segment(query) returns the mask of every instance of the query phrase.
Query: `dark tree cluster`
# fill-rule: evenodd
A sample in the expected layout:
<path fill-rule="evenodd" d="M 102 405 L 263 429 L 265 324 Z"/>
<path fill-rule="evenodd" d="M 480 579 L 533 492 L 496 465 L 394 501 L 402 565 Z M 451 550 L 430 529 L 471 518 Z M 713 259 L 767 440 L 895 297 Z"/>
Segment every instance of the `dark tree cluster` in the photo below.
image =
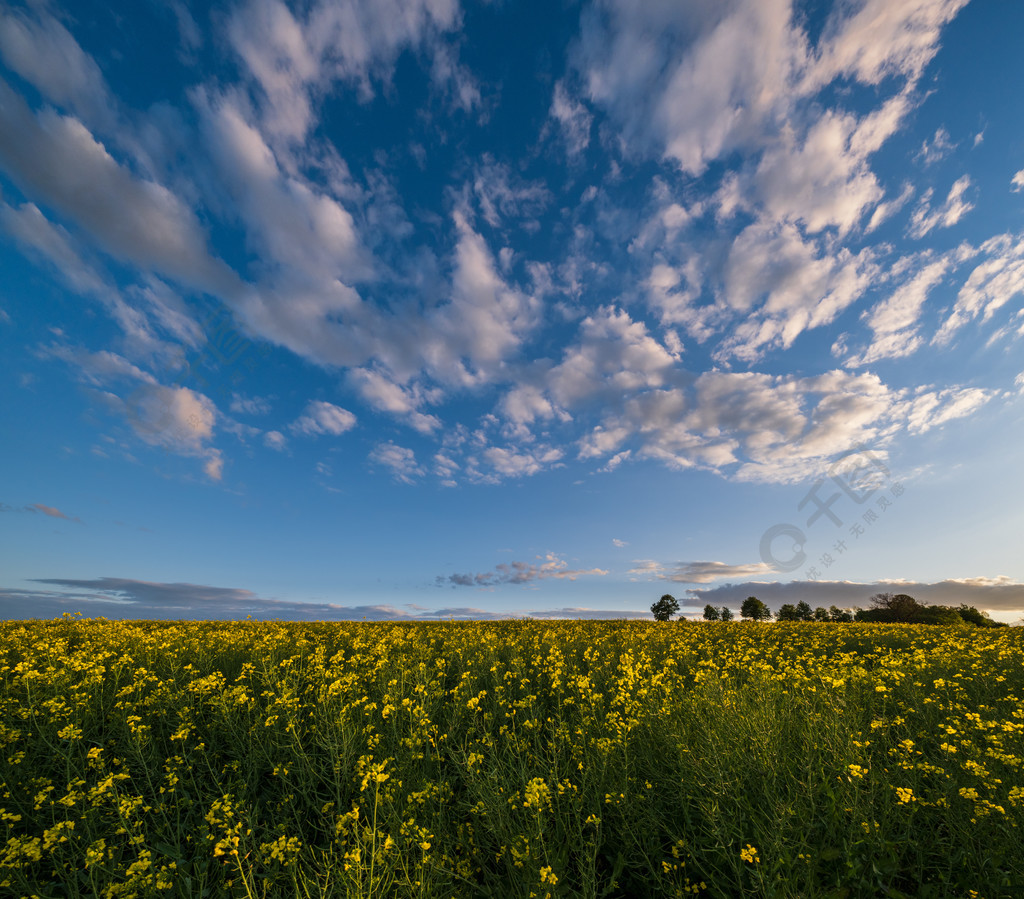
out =
<path fill-rule="evenodd" d="M 857 609 L 855 616 L 856 621 L 874 622 L 932 624 L 956 625 L 965 623 L 980 627 L 995 627 L 1008 626 L 1004 623 L 994 621 L 974 607 L 963 604 L 956 608 L 938 605 L 923 605 L 907 594 L 879 593 L 871 597 L 871 606 L 867 609 Z"/>
<path fill-rule="evenodd" d="M 782 605 L 774 616 L 777 621 L 835 623 L 866 622 L 911 623 L 956 625 L 969 624 L 980 627 L 1000 627 L 1008 625 L 993 620 L 975 608 L 964 604 L 957 608 L 935 605 L 931 606 L 923 605 L 907 594 L 880 593 L 871 598 L 871 608 L 842 609 L 832 605 L 827 609 L 820 606 L 813 609 L 806 601 Z M 751 595 L 741 604 L 740 615 L 744 620 L 761 621 L 772 621 L 773 614 L 766 604 Z M 656 620 L 667 621 L 679 611 L 679 603 L 672 595 L 666 594 L 650 608 Z M 716 607 L 708 603 L 703 609 L 703 619 L 707 621 L 731 621 L 735 614 L 727 607 Z"/>

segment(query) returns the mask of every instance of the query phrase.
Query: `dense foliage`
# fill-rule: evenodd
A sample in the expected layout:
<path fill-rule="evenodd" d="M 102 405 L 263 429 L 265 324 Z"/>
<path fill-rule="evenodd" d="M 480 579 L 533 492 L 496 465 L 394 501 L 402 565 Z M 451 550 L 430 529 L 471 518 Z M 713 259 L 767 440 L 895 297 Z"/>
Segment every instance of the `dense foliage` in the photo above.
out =
<path fill-rule="evenodd" d="M 1024 823 L 1024 648 L 1021 629 L 952 629 L 908 625 L 603 622 L 522 622 L 418 624 L 143 623 L 66 621 L 0 624 L 0 822 L 0 894 L 16 896 L 672 896 L 1005 896 L 1024 889 L 1021 828 Z"/>

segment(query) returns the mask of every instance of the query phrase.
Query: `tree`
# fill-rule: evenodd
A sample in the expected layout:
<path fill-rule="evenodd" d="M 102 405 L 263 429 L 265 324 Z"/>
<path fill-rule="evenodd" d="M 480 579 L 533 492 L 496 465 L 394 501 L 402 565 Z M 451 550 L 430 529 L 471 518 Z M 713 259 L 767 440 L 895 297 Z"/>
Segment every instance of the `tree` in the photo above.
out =
<path fill-rule="evenodd" d="M 708 621 L 716 621 L 720 620 L 720 610 L 712 605 L 708 604 L 704 607 L 703 618 Z"/>
<path fill-rule="evenodd" d="M 771 613 L 766 604 L 754 596 L 750 596 L 741 604 L 741 614 L 742 618 L 757 621 L 771 620 Z"/>
<path fill-rule="evenodd" d="M 800 620 L 798 614 L 796 606 L 789 604 L 783 604 L 776 614 L 777 621 L 796 621 Z"/>
<path fill-rule="evenodd" d="M 871 612 L 879 614 L 869 616 L 868 620 L 896 622 L 909 622 L 923 607 L 912 597 L 906 594 L 879 593 L 871 596 Z"/>
<path fill-rule="evenodd" d="M 720 620 L 725 621 L 731 621 L 734 617 L 733 612 L 727 607 L 722 607 L 720 613 Z"/>
<path fill-rule="evenodd" d="M 656 603 L 652 604 L 651 610 L 656 621 L 668 621 L 675 614 L 679 611 L 679 603 L 671 594 L 665 594 Z"/>
<path fill-rule="evenodd" d="M 823 607 L 816 607 L 814 610 L 813 617 L 816 622 L 828 622 L 830 619 L 828 610 Z"/>
<path fill-rule="evenodd" d="M 801 601 L 796 605 L 797 620 L 804 621 L 813 621 L 813 612 L 807 601 Z"/>
<path fill-rule="evenodd" d="M 853 622 L 854 618 L 853 613 L 847 609 L 841 609 L 832 604 L 829 609 L 829 617 L 832 622 L 841 623 L 848 623 Z"/>

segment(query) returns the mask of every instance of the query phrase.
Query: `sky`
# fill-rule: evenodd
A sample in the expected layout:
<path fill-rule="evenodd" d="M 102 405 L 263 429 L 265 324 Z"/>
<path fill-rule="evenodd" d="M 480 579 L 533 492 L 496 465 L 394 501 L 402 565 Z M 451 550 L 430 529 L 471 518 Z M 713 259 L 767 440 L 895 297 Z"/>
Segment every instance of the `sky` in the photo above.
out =
<path fill-rule="evenodd" d="M 1024 4 L 1002 0 L 852 0 L 835 4 L 763 0 L 601 0 L 595 3 L 414 0 L 0 2 L 0 617 L 325 618 L 650 617 L 650 603 L 671 592 L 687 617 L 758 594 L 769 604 L 866 605 L 875 591 L 908 592 L 920 601 L 977 605 L 1004 622 L 1024 617 L 1024 474 L 1024 126 L 1019 91 L 1024 79 Z"/>

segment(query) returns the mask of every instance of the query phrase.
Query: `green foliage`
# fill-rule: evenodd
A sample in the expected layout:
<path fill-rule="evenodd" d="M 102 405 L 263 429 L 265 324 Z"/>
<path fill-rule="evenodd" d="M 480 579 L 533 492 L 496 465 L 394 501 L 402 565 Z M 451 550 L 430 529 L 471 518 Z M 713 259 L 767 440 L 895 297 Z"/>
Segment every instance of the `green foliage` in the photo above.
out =
<path fill-rule="evenodd" d="M 709 604 L 704 607 L 703 614 L 704 621 L 719 621 L 721 618 L 721 610 Z"/>
<path fill-rule="evenodd" d="M 755 621 L 766 621 L 771 619 L 771 613 L 767 605 L 756 597 L 750 596 L 741 604 L 741 616 L 745 619 L 749 619 Z"/>
<path fill-rule="evenodd" d="M 893 622 L 908 622 L 921 611 L 922 607 L 914 598 L 906 594 L 878 593 L 871 597 L 871 609 L 876 611 L 883 612 L 885 617 L 872 620 L 879 620 Z"/>
<path fill-rule="evenodd" d="M 776 614 L 776 619 L 781 622 L 792 622 L 799 621 L 799 613 L 796 606 L 792 604 L 783 604 Z"/>
<path fill-rule="evenodd" d="M 839 608 L 832 604 L 829 609 L 829 621 L 836 623 L 848 623 L 854 621 L 854 614 L 851 610 Z"/>
<path fill-rule="evenodd" d="M 734 616 L 733 612 L 727 607 L 723 606 L 720 611 L 720 621 L 728 621 L 733 620 Z"/>
<path fill-rule="evenodd" d="M 679 603 L 671 594 L 665 594 L 655 603 L 651 607 L 651 611 L 656 621 L 667 621 L 679 611 Z"/>
<path fill-rule="evenodd" d="M 959 625 L 968 624 L 980 627 L 999 627 L 1002 623 L 993 621 L 973 607 L 962 605 L 957 608 L 939 605 L 924 606 L 906 594 L 881 593 L 872 597 L 872 607 L 865 610 L 857 610 L 855 619 L 860 622 L 929 624 L 934 625 Z"/>
<path fill-rule="evenodd" d="M 1008 627 L 1007 623 L 994 621 L 985 614 L 974 607 L 962 603 L 956 610 L 962 620 L 970 624 L 980 627 Z"/>
<path fill-rule="evenodd" d="M 814 620 L 813 612 L 807 601 L 800 601 L 796 606 L 796 610 L 797 620 L 807 622 Z"/>

